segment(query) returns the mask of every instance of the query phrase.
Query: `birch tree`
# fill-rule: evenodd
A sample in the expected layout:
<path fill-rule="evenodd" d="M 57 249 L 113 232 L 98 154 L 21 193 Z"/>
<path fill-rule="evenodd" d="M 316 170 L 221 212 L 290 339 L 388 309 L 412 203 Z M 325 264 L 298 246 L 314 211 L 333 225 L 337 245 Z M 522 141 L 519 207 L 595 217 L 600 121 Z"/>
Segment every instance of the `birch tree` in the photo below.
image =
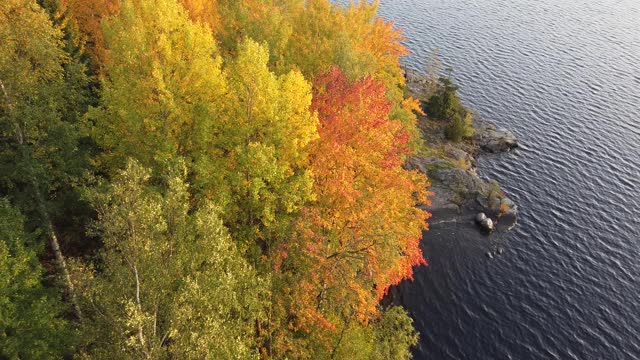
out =
<path fill-rule="evenodd" d="M 75 295 L 62 250 L 52 211 L 55 198 L 62 198 L 65 191 L 71 191 L 70 185 L 77 183 L 83 171 L 86 157 L 78 146 L 79 132 L 78 116 L 83 112 L 81 102 L 69 105 L 78 99 L 78 90 L 86 79 L 83 74 L 83 68 L 73 61 L 63 50 L 62 32 L 52 24 L 45 11 L 33 0 L 9 0 L 0 2 L 0 42 L 3 48 L 0 57 L 0 192 L 10 197 L 27 217 L 27 225 L 40 230 L 48 241 L 69 300 L 73 304 L 76 317 L 81 319 L 81 311 L 75 299 Z"/>
<path fill-rule="evenodd" d="M 117 359 L 208 358 L 243 359 L 258 357 L 253 335 L 255 323 L 260 319 L 268 285 L 242 257 L 219 217 L 219 209 L 209 203 L 197 209 L 192 207 L 187 186 L 184 180 L 184 166 L 161 180 L 151 178 L 151 172 L 135 161 L 130 161 L 125 169 L 117 175 L 107 191 L 94 195 L 100 218 L 95 227 L 105 241 L 100 266 L 105 271 L 95 272 L 86 285 L 85 300 L 90 304 L 92 323 L 88 332 L 96 337 L 88 342 L 98 345 L 88 353 L 91 357 Z M 154 186 L 159 180 L 164 186 Z"/>

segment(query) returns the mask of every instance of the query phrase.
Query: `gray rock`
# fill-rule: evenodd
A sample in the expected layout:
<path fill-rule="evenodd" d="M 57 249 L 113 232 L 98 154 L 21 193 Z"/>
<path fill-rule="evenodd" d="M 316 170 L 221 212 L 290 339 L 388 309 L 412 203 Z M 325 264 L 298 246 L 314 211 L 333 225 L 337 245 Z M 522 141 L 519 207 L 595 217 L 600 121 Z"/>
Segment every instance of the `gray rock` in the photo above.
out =
<path fill-rule="evenodd" d="M 434 215 L 437 213 L 442 212 L 446 214 L 457 214 L 461 211 L 457 203 L 456 205 L 456 193 L 451 190 L 437 186 L 433 186 L 428 189 L 434 194 L 431 198 L 431 204 L 425 210 L 431 211 Z"/>
<path fill-rule="evenodd" d="M 489 209 L 493 211 L 493 212 L 497 212 L 500 211 L 501 205 L 501 199 L 497 197 L 494 197 L 489 200 Z"/>
<path fill-rule="evenodd" d="M 487 197 L 482 193 L 481 193 L 477 195 L 476 200 L 477 203 L 482 209 L 489 210 L 489 206 Z"/>
<path fill-rule="evenodd" d="M 435 80 L 425 74 L 409 69 L 405 69 L 405 77 L 407 85 L 410 91 L 414 96 L 418 96 L 427 93 L 429 89 L 433 89 L 436 85 Z"/>
<path fill-rule="evenodd" d="M 502 255 L 504 253 L 504 249 L 501 247 L 499 247 L 496 251 L 497 255 Z"/>
<path fill-rule="evenodd" d="M 501 209 L 505 209 L 502 214 L 503 218 L 505 216 L 510 216 L 517 217 L 518 211 L 518 207 L 510 198 L 506 197 L 504 197 L 501 201 Z"/>
<path fill-rule="evenodd" d="M 433 179 L 439 182 L 441 186 L 446 187 L 463 194 L 475 194 L 482 191 L 484 183 L 481 179 L 472 173 L 458 168 L 451 168 L 447 169 L 440 169 L 428 174 Z"/>
<path fill-rule="evenodd" d="M 470 154 L 463 150 L 458 148 L 449 148 L 448 153 L 452 159 L 458 160 L 461 161 L 467 161 L 471 162 L 473 159 L 470 155 Z"/>
<path fill-rule="evenodd" d="M 519 207 L 515 206 L 511 208 L 510 208 L 505 212 L 502 214 L 502 218 L 503 217 L 507 216 L 516 218 L 518 213 L 518 208 Z"/>
<path fill-rule="evenodd" d="M 478 213 L 475 218 L 476 222 L 481 223 L 487 218 L 486 214 L 484 213 Z"/>
<path fill-rule="evenodd" d="M 487 218 L 480 222 L 480 226 L 484 228 L 485 230 L 492 231 L 494 230 L 494 224 L 492 220 L 493 219 Z"/>
<path fill-rule="evenodd" d="M 501 205 L 505 205 L 509 208 L 512 208 L 517 207 L 513 201 L 509 198 L 507 197 L 503 197 L 501 201 Z"/>
<path fill-rule="evenodd" d="M 493 259 L 494 257 L 493 253 L 489 251 L 487 253 L 486 251 L 486 255 L 489 259 Z"/>
<path fill-rule="evenodd" d="M 509 130 L 502 128 L 497 128 L 494 124 L 484 120 L 475 119 L 474 124 L 476 129 L 474 137 L 481 149 L 488 152 L 495 153 L 505 152 L 518 147 L 518 141 L 514 134 Z"/>
<path fill-rule="evenodd" d="M 417 170 L 425 174 L 429 175 L 431 169 L 441 167 L 445 167 L 450 166 L 449 162 L 443 159 L 435 157 L 425 157 L 415 156 L 408 159 L 407 160 L 404 166 L 405 169 L 410 170 Z"/>

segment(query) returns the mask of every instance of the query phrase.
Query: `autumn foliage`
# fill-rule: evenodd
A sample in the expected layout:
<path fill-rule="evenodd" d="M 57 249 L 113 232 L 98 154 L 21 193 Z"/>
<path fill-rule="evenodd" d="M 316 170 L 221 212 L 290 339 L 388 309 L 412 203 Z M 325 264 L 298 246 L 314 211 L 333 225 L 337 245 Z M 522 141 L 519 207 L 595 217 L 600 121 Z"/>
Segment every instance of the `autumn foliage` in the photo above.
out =
<path fill-rule="evenodd" d="M 389 119 L 391 104 L 384 99 L 385 86 L 369 77 L 352 83 L 335 67 L 331 72 L 316 78 L 312 111 L 318 111 L 320 122 L 319 130 L 320 139 L 313 144 L 310 166 L 314 175 L 314 188 L 316 200 L 305 208 L 299 224 L 298 236 L 308 269 L 298 288 L 295 307 L 299 326 L 309 332 L 322 328 L 332 330 L 336 328 L 336 322 L 352 317 L 365 324 L 377 315 L 377 304 L 389 288 L 404 279 L 411 278 L 413 266 L 426 264 L 419 246 L 419 242 L 429 214 L 416 206 L 428 203 L 426 188 L 428 184 L 423 175 L 402 169 L 405 156 L 409 154 L 408 144 L 409 139 L 400 122 Z"/>
<path fill-rule="evenodd" d="M 120 0 L 60 0 L 60 11 L 68 14 L 70 19 L 84 36 L 83 41 L 86 45 L 87 53 L 91 57 L 94 67 L 98 72 L 103 67 L 108 58 L 108 51 L 102 27 L 103 20 L 118 13 L 120 6 Z"/>
<path fill-rule="evenodd" d="M 193 21 L 200 22 L 207 25 L 214 34 L 219 30 L 221 23 L 220 15 L 218 11 L 218 5 L 217 0 L 179 0 Z"/>
<path fill-rule="evenodd" d="M 37 0 L 8 0 L 0 3 L 0 36 L 8 45 L 0 57 L 0 170 L 0 223 L 24 223 L 24 229 L 6 229 L 8 240 L 0 237 L 0 275 L 11 280 L 26 271 L 30 276 L 10 286 L 11 300 L 0 299 L 0 315 L 5 307 L 18 309 L 13 299 L 35 288 L 46 306 L 11 316 L 16 322 L 36 315 L 69 334 L 64 344 L 40 321 L 26 320 L 45 333 L 36 348 L 23 328 L 9 335 L 10 353 L 0 347 L 0 358 L 31 358 L 24 349 L 33 348 L 50 358 L 111 358 L 409 359 L 417 338 L 409 317 L 402 308 L 380 304 L 392 286 L 412 277 L 414 266 L 426 265 L 419 243 L 428 226 L 429 182 L 423 174 L 402 167 L 421 143 L 417 127 L 418 101 L 407 96 L 399 58 L 407 54 L 399 29 L 376 15 L 378 2 L 356 1 L 345 7 L 326 0 Z M 56 266 L 43 254 L 44 267 L 38 266 L 36 254 L 48 238 L 56 249 Z M 31 262 L 17 270 L 2 266 L 14 253 Z M 45 281 L 52 295 L 36 284 L 43 277 L 59 276 L 67 291 L 59 291 L 57 282 Z M 90 250 L 73 246 L 81 240 Z"/>

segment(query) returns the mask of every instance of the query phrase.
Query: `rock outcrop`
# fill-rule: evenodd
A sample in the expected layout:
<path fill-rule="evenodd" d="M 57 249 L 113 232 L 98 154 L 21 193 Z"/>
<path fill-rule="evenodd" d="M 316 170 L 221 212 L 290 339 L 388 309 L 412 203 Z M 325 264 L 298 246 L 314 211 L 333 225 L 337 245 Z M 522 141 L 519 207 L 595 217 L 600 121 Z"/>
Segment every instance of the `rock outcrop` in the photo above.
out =
<path fill-rule="evenodd" d="M 505 152 L 518 147 L 518 141 L 514 134 L 510 131 L 503 128 L 499 128 L 494 124 L 485 120 L 475 119 L 473 122 L 475 128 L 475 132 L 473 138 L 481 149 L 486 152 L 495 153 Z"/>
<path fill-rule="evenodd" d="M 431 156 L 415 156 L 407 160 L 405 167 L 410 170 L 417 170 L 427 175 L 432 183 L 430 190 L 433 194 L 431 204 L 427 209 L 433 214 L 431 222 L 445 222 L 474 221 L 475 215 L 482 211 L 486 217 L 477 223 L 487 231 L 495 230 L 502 231 L 510 230 L 517 222 L 518 206 L 502 192 L 497 184 L 486 181 L 477 176 L 475 167 L 476 161 L 475 157 L 484 152 L 496 153 L 505 152 L 518 147 L 518 141 L 512 132 L 499 128 L 494 124 L 475 115 L 473 119 L 474 135 L 469 141 L 454 143 L 447 140 L 444 136 L 444 129 L 446 122 L 420 117 L 420 125 L 424 140 L 435 155 Z M 415 71 L 407 70 L 405 74 L 408 88 L 414 97 L 424 102 L 428 93 L 433 91 L 435 84 L 433 80 Z"/>
<path fill-rule="evenodd" d="M 458 221 L 462 218 L 470 217 L 472 220 L 479 211 L 487 215 L 478 223 L 487 230 L 509 230 L 514 226 L 517 220 L 518 207 L 513 201 L 497 190 L 495 185 L 479 178 L 473 168 L 466 170 L 455 167 L 448 161 L 435 157 L 415 157 L 408 159 L 405 167 L 409 170 L 417 170 L 427 175 L 432 183 L 430 190 L 433 194 L 431 198 L 431 205 L 427 208 L 433 215 L 435 221 Z M 492 221 L 490 225 L 486 220 Z"/>

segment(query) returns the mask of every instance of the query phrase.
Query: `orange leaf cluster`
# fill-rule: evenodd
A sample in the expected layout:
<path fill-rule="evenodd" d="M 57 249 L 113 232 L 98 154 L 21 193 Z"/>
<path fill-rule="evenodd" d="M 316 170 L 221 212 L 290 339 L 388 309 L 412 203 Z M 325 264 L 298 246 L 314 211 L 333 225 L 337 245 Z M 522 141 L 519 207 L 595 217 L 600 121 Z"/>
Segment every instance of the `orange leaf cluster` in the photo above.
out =
<path fill-rule="evenodd" d="M 63 11 L 68 11 L 72 19 L 74 19 L 80 31 L 84 36 L 87 44 L 87 51 L 97 71 L 104 65 L 108 57 L 108 53 L 102 26 L 103 19 L 117 14 L 120 8 L 120 0 L 61 0 L 61 3 Z"/>
<path fill-rule="evenodd" d="M 220 15 L 218 9 L 218 0 L 180 0 L 180 2 L 187 11 L 191 19 L 196 22 L 201 22 L 210 28 L 214 34 L 219 30 L 221 23 Z"/>
<path fill-rule="evenodd" d="M 407 146 L 409 139 L 400 122 L 388 119 L 392 106 L 385 98 L 385 86 L 369 77 L 351 84 L 339 69 L 335 68 L 330 72 L 316 78 L 313 110 L 318 112 L 320 123 L 319 131 L 320 139 L 313 144 L 311 163 L 317 200 L 305 209 L 299 229 L 299 239 L 305 244 L 301 250 L 309 260 L 305 278 L 296 297 L 301 328 L 321 327 L 330 330 L 333 316 L 355 316 L 361 323 L 366 323 L 377 314 L 377 304 L 390 286 L 412 277 L 412 266 L 425 264 L 419 244 L 429 214 L 416 206 L 428 202 L 427 179 L 422 175 L 404 170 L 402 165 L 409 150 Z"/>

